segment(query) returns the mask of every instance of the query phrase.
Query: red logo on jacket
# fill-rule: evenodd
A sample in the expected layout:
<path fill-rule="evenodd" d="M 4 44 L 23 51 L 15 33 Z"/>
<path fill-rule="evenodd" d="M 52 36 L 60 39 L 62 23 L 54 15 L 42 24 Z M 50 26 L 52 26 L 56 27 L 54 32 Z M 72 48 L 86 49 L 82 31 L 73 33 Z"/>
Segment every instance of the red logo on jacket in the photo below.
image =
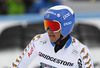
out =
<path fill-rule="evenodd" d="M 29 53 L 28 54 L 29 58 L 32 53 L 33 51 L 34 50 L 32 46 L 31 45 L 31 49 Z"/>

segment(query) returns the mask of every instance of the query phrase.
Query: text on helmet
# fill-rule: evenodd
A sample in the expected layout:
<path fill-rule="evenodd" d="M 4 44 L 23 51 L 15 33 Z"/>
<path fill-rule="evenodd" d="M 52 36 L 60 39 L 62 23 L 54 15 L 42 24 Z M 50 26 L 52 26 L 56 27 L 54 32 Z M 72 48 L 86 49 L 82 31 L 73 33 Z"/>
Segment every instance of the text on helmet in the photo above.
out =
<path fill-rule="evenodd" d="M 63 18 L 64 19 L 68 18 L 70 15 L 70 13 L 68 13 L 64 15 Z"/>
<path fill-rule="evenodd" d="M 65 23 L 64 22 L 64 26 L 72 24 L 72 21 L 70 21 Z"/>

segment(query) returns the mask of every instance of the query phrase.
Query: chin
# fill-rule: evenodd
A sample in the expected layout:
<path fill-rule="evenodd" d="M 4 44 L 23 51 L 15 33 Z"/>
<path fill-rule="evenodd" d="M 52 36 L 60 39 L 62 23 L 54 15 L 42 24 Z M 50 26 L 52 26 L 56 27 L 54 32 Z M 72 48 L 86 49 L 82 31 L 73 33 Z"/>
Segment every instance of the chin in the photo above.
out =
<path fill-rule="evenodd" d="M 56 40 L 52 40 L 50 39 L 51 42 L 56 42 Z"/>

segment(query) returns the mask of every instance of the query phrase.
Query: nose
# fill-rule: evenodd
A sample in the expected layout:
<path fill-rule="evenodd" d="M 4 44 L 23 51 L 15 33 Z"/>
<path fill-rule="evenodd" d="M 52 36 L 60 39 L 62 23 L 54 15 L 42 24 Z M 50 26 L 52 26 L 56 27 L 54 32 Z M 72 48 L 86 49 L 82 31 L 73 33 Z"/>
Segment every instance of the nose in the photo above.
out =
<path fill-rule="evenodd" d="M 47 31 L 52 32 L 49 28 Z"/>
<path fill-rule="evenodd" d="M 53 31 L 49 29 L 47 30 L 49 33 L 53 33 Z"/>

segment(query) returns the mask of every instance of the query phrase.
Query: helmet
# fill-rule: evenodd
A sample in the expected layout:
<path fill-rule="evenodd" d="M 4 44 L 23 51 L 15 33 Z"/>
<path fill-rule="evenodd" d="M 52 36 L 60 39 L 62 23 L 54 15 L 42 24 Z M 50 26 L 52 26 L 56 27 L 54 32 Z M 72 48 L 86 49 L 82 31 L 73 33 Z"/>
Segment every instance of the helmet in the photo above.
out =
<path fill-rule="evenodd" d="M 67 35 L 71 33 L 69 32 L 71 32 L 75 22 L 75 15 L 73 11 L 70 7 L 62 5 L 58 5 L 53 7 L 52 7 L 45 12 L 44 16 L 44 20 L 55 21 L 56 21 L 60 22 L 61 28 L 61 33 L 63 36 L 67 36 Z M 51 25 L 54 26 L 55 28 L 55 25 Z M 49 25 L 48 27 L 50 28 Z"/>

